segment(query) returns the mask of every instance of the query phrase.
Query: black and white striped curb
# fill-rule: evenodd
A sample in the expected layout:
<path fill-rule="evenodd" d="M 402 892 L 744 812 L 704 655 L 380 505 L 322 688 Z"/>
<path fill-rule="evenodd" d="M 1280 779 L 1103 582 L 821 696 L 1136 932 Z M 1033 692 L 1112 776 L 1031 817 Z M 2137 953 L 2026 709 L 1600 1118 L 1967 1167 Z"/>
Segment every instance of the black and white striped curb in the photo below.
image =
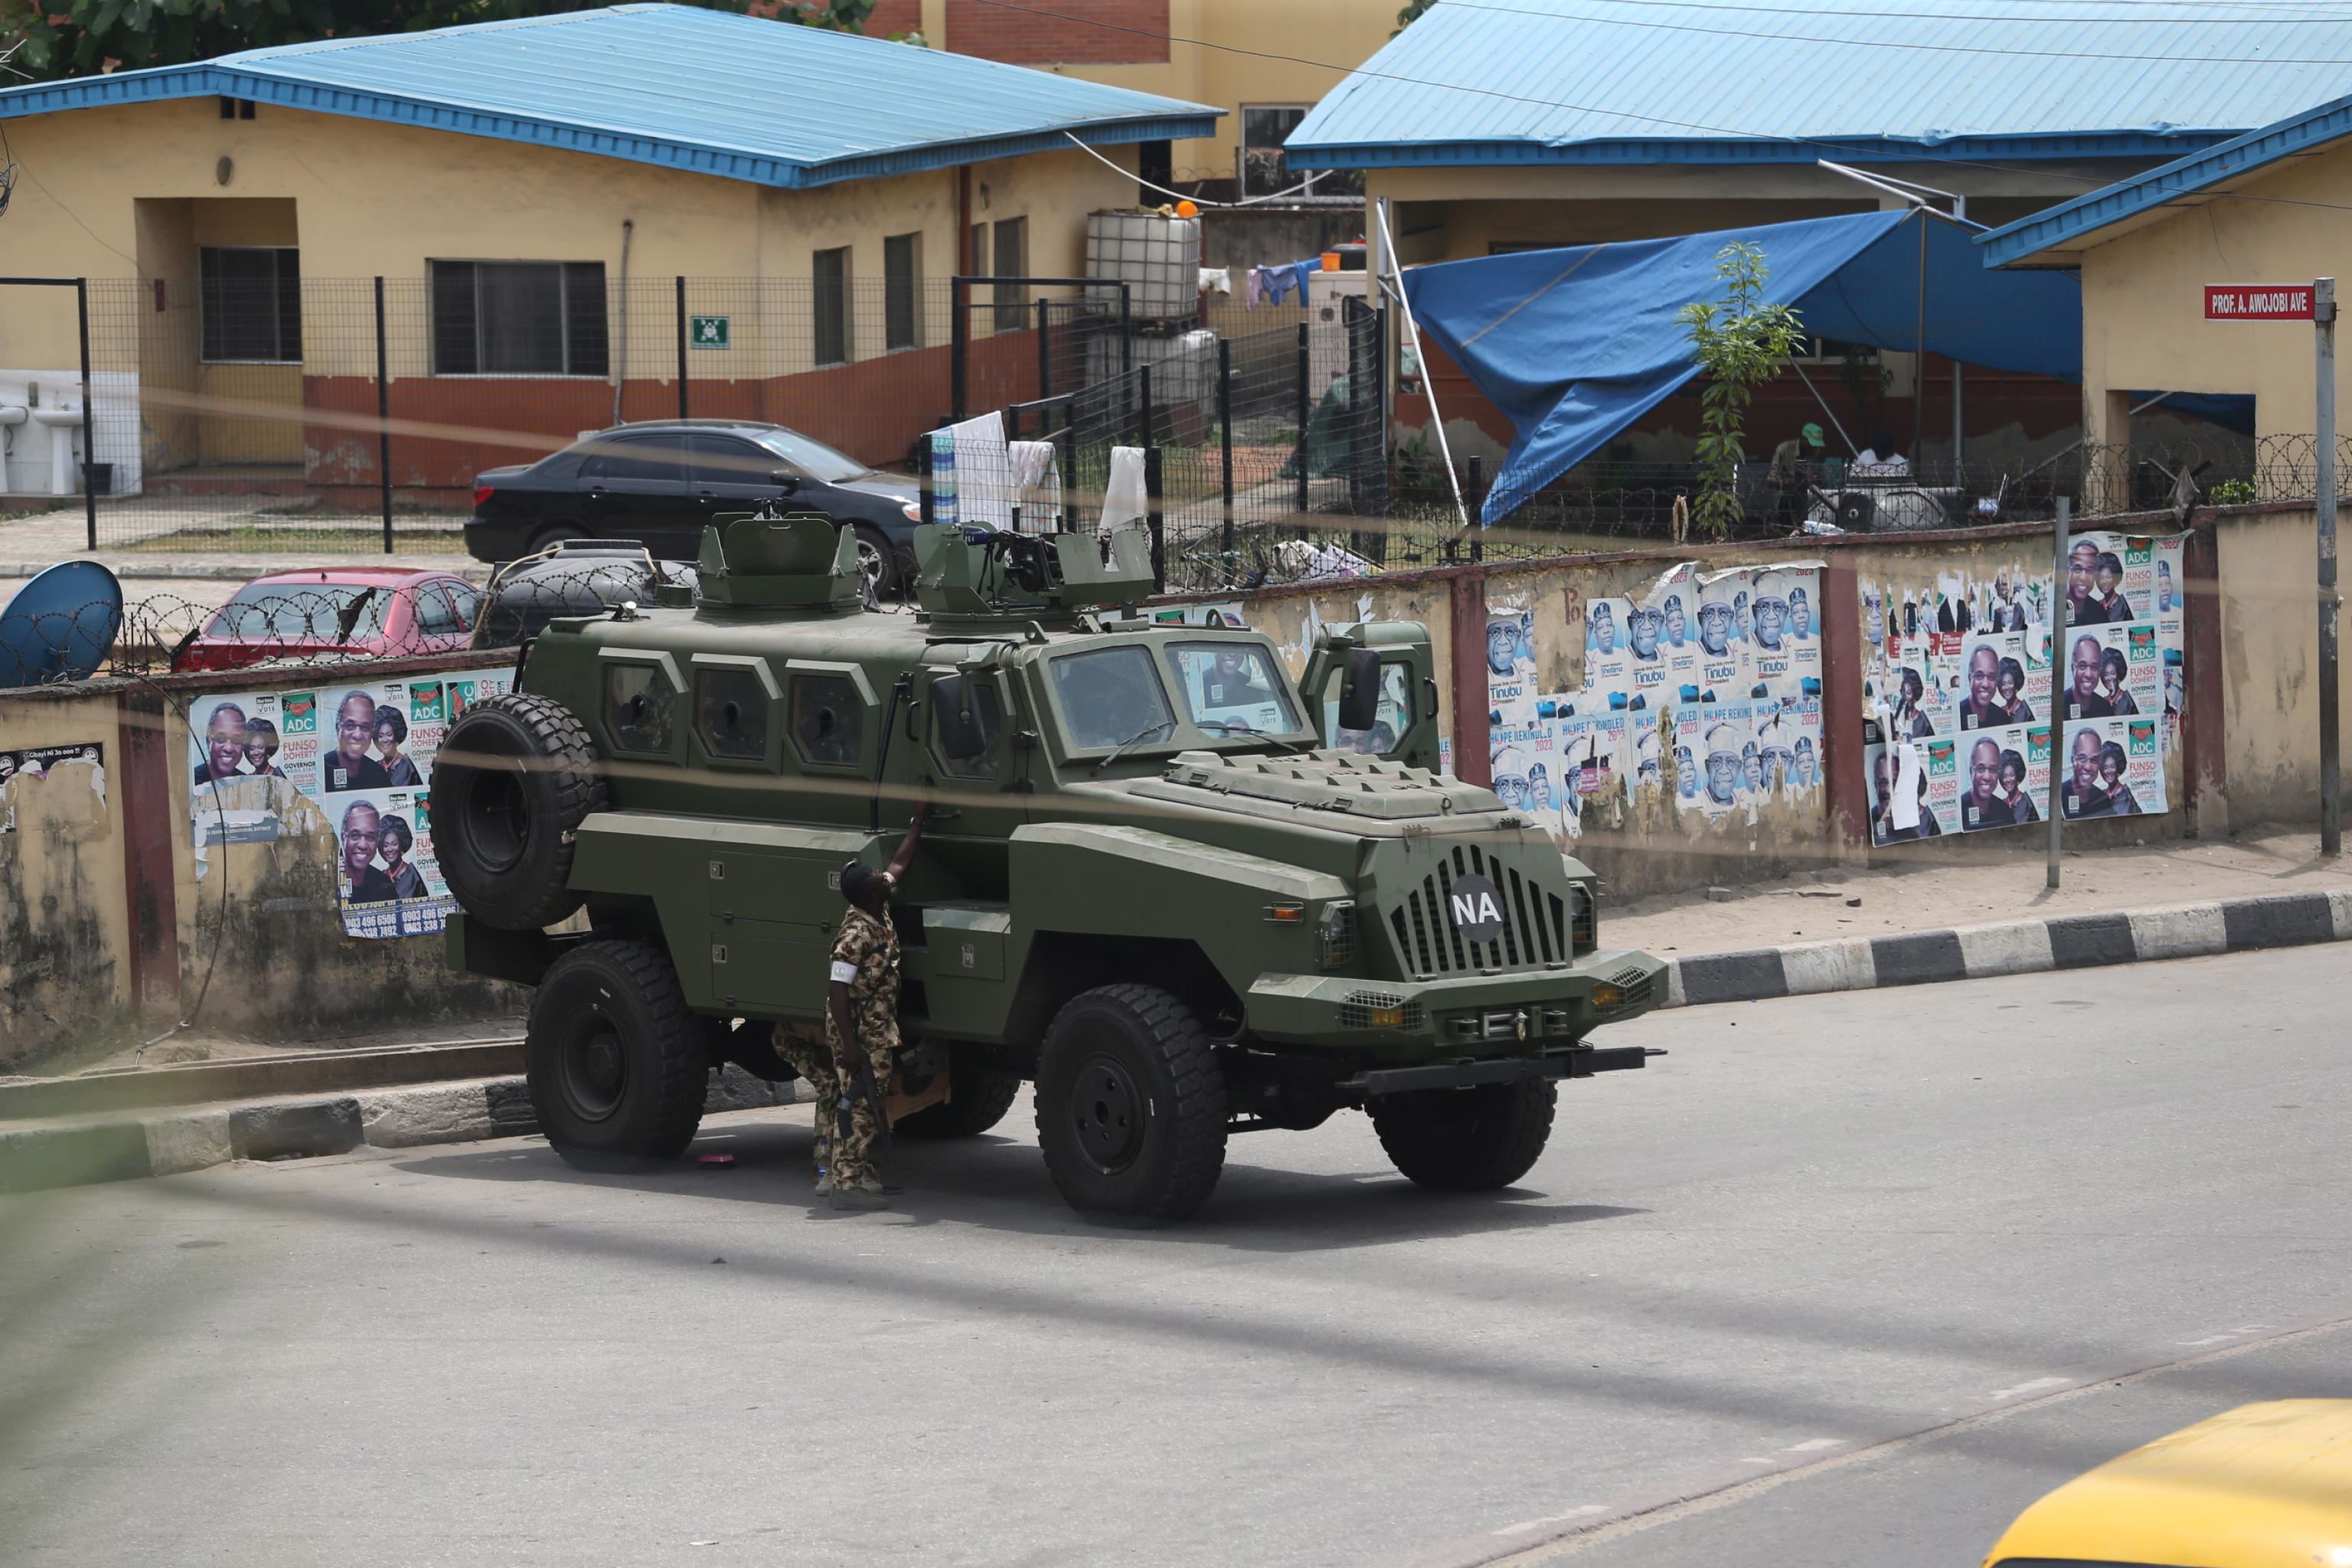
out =
<path fill-rule="evenodd" d="M 346 1153 L 364 1147 L 394 1150 L 528 1134 L 538 1131 L 524 1079 L 502 1078 L 133 1112 L 0 1128 L 0 1194 L 184 1173 L 240 1160 L 272 1160 Z M 705 1113 L 796 1103 L 798 1083 L 772 1085 L 730 1065 L 712 1081 Z"/>
<path fill-rule="evenodd" d="M 1698 1005 L 2179 958 L 2352 940 L 2352 890 L 2288 894 L 1845 939 L 1676 959 L 1668 965 L 1668 1006 Z"/>

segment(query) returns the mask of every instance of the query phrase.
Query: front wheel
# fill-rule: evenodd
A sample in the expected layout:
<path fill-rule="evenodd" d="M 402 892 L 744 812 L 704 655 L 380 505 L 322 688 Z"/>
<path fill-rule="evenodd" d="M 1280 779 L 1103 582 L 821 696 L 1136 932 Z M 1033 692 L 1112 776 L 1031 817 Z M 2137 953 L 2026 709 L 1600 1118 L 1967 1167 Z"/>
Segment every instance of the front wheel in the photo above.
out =
<path fill-rule="evenodd" d="M 857 563 L 864 595 L 869 603 L 877 603 L 897 594 L 899 584 L 895 556 L 887 540 L 880 531 L 863 523 L 855 526 Z"/>
<path fill-rule="evenodd" d="M 1512 1083 L 1421 1091 L 1374 1098 L 1368 1107 L 1381 1142 L 1398 1171 L 1420 1186 L 1449 1191 L 1489 1191 L 1507 1186 L 1526 1174 L 1544 1151 L 1554 1119 L 1558 1089 L 1554 1080 L 1545 1078 Z"/>
<path fill-rule="evenodd" d="M 1227 1136 L 1227 1094 L 1214 1052 L 1197 1016 L 1172 994 L 1144 984 L 1114 984 L 1082 993 L 1064 1006 L 1047 1031 L 1039 1059 L 1034 1096 L 1037 1130 L 1048 1173 L 1066 1202 L 1087 1217 L 1141 1226 L 1189 1218 L 1207 1200 L 1221 1173 Z"/>
<path fill-rule="evenodd" d="M 671 961 L 660 951 L 641 942 L 594 941 L 572 949 L 550 967 L 537 992 L 526 1035 L 527 1082 L 541 1128 L 559 1155 L 579 1168 L 599 1171 L 636 1169 L 677 1159 L 693 1139 L 703 1110 L 709 1061 L 708 1021 L 688 1009 Z"/>

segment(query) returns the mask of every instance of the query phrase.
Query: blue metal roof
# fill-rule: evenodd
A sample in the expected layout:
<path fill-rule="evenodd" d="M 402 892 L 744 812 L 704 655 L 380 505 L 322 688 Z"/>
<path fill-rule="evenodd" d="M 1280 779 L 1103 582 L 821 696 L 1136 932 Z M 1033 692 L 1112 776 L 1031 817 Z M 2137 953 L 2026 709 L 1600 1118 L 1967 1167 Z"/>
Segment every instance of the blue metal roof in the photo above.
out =
<path fill-rule="evenodd" d="M 2352 134 L 2352 95 L 2328 102 L 1976 237 L 1988 267 L 2027 265 L 2065 267 L 2078 264 L 2080 240 L 2169 205 L 2198 205 L 2276 163 L 2312 154 Z"/>
<path fill-rule="evenodd" d="M 2166 0 L 1897 0 L 1883 10 L 1864 0 L 1441 0 L 1323 99 L 1285 144 L 1297 167 L 1804 163 L 1817 159 L 2061 159 L 2091 156 L 2172 156 L 2240 133 L 2341 93 L 2352 61 L 2352 10 L 2190 5 Z"/>
<path fill-rule="evenodd" d="M 1096 144 L 1210 136 L 1221 110 L 942 51 L 683 5 L 636 4 L 530 19 L 255 49 L 186 66 L 122 72 L 0 91 L 0 119 L 147 100 L 215 95 L 567 149 L 782 187 L 806 187 L 1067 147 L 1065 132 Z"/>

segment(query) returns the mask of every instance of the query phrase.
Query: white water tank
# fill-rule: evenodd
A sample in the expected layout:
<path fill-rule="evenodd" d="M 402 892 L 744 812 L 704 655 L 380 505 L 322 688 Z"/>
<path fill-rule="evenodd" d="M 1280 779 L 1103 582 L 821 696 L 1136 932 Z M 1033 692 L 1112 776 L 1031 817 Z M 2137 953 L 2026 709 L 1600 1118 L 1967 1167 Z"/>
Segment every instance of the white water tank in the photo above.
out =
<path fill-rule="evenodd" d="M 1087 277 L 1129 285 L 1129 311 L 1136 321 L 1173 321 L 1196 315 L 1201 238 L 1200 219 L 1175 217 L 1150 211 L 1095 212 L 1088 216 Z M 1118 306 L 1115 290 L 1097 290 L 1102 307 L 1113 312 Z"/>

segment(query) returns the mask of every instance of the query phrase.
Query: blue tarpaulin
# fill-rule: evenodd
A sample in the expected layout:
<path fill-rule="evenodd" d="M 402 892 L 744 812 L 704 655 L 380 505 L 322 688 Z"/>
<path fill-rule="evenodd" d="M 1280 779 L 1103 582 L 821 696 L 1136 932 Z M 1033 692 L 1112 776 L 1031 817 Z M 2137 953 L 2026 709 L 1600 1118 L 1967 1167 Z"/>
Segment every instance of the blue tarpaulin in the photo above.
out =
<path fill-rule="evenodd" d="M 1758 245 L 1769 268 L 1764 302 L 1793 304 L 1808 334 L 1895 351 L 1917 348 L 1921 301 L 1921 230 L 1926 234 L 1926 343 L 1928 351 L 1978 367 L 2081 380 L 2080 283 L 2068 273 L 1988 271 L 1967 230 L 1938 218 L 1889 212 L 1834 216 L 1652 240 L 1525 252 L 1413 268 L 1402 276 L 1418 325 L 1512 421 L 1517 435 L 1483 510 L 1492 524 L 1603 445 L 1697 374 L 1687 328 L 1675 318 L 1686 304 L 1722 297 L 1715 258 L 1735 241 Z"/>

